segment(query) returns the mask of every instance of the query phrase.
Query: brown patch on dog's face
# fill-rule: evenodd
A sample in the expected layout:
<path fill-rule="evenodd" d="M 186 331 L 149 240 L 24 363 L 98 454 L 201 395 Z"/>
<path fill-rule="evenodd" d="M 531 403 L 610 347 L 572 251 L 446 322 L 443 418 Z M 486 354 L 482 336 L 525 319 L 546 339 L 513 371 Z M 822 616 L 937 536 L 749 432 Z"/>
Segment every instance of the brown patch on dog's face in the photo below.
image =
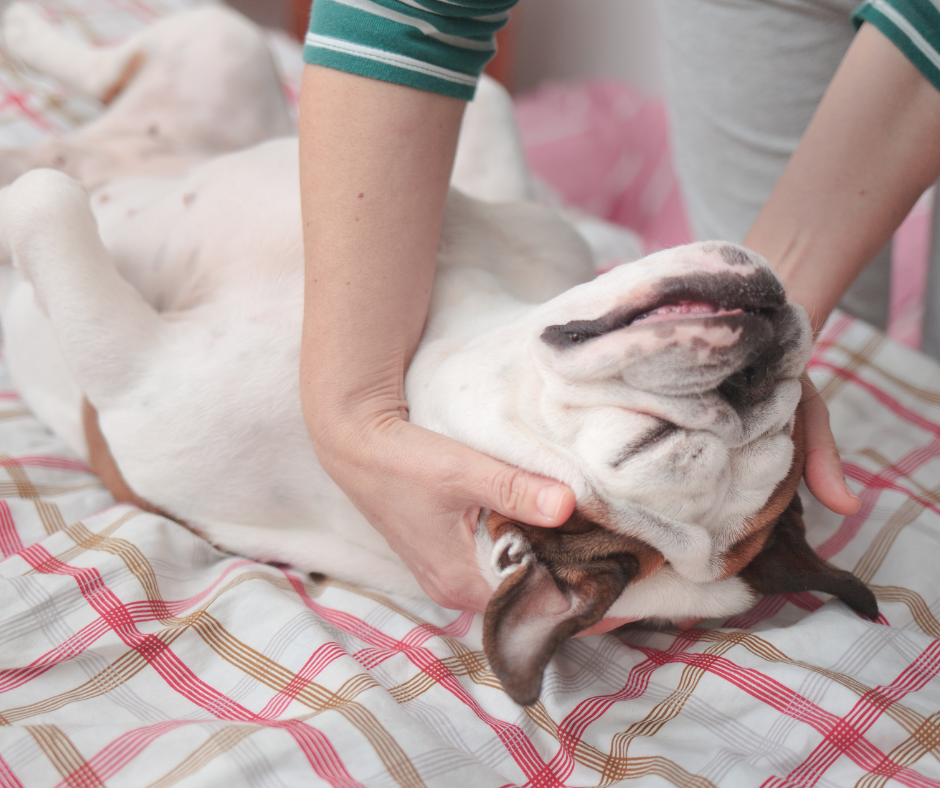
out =
<path fill-rule="evenodd" d="M 484 649 L 490 664 L 509 696 L 522 705 L 533 704 L 539 697 L 544 669 L 561 642 L 600 621 L 627 586 L 659 570 L 665 564 L 663 554 L 634 538 L 618 533 L 602 503 L 581 504 L 569 520 L 560 528 L 537 528 L 491 512 L 485 525 L 495 545 L 502 540 L 506 546 L 496 563 L 500 572 L 518 566 L 503 581 L 489 601 L 484 621 Z M 777 486 L 764 508 L 749 520 L 749 532 L 723 556 L 723 577 L 738 575 L 755 591 L 765 595 L 813 590 L 834 594 L 862 615 L 874 619 L 878 614 L 877 603 L 871 591 L 849 572 L 836 569 L 817 557 L 806 541 L 800 500 L 796 493 L 805 464 L 804 423 L 798 411 L 793 432 L 794 454 L 788 474 Z"/>
<path fill-rule="evenodd" d="M 751 532 L 731 548 L 723 558 L 724 576 L 738 575 L 756 592 L 766 595 L 816 590 L 836 596 L 861 615 L 873 620 L 878 618 L 877 601 L 870 589 L 850 572 L 833 567 L 818 557 L 806 540 L 802 505 L 797 490 L 805 467 L 804 424 L 801 411 L 797 410 L 793 434 L 794 456 L 787 477 L 782 480 L 763 509 L 750 520 Z"/>
<path fill-rule="evenodd" d="M 485 523 L 494 543 L 507 536 L 523 548 L 515 552 L 507 548 L 499 558 L 500 569 L 505 570 L 514 564 L 518 566 L 500 585 L 489 602 L 484 619 L 484 649 L 491 666 L 509 695 L 520 705 L 530 705 L 538 699 L 545 667 L 559 645 L 565 640 L 599 621 L 628 585 L 661 568 L 664 562 L 662 554 L 634 538 L 620 534 L 588 517 L 583 510 L 577 510 L 565 524 L 557 528 L 539 528 L 520 523 L 492 512 Z"/>
<path fill-rule="evenodd" d="M 661 553 L 638 539 L 618 533 L 603 506 L 599 504 L 581 504 L 563 525 L 555 528 L 545 528 L 527 525 L 493 512 L 487 518 L 486 527 L 494 543 L 511 529 L 521 534 L 539 561 L 563 578 L 569 566 L 585 564 L 623 554 L 634 555 L 639 562 L 639 572 L 634 579 L 639 580 L 661 567 L 665 561 Z"/>

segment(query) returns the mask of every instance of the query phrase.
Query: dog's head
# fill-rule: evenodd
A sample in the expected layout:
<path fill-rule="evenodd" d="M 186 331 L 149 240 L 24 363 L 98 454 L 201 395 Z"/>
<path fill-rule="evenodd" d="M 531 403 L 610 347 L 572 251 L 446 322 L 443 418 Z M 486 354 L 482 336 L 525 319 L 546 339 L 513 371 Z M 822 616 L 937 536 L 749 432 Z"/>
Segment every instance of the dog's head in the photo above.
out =
<path fill-rule="evenodd" d="M 442 365 L 432 387 L 445 381 L 450 392 L 436 391 L 444 411 L 460 417 L 435 428 L 515 465 L 568 482 L 579 496 L 576 513 L 561 529 L 535 529 L 493 513 L 483 513 L 478 534 L 480 565 L 495 590 L 485 621 L 486 654 L 512 697 L 525 704 L 537 699 L 543 668 L 560 642 L 604 617 L 676 619 L 731 615 L 751 605 L 755 592 L 794 590 L 781 577 L 766 579 L 768 566 L 792 566 L 798 588 L 836 589 L 857 609 L 873 615 L 874 599 L 858 580 L 841 585 L 805 544 L 795 494 L 803 466 L 802 454 L 794 454 L 794 416 L 813 337 L 803 308 L 787 302 L 782 284 L 762 258 L 736 245 L 701 243 L 660 252 L 574 288 L 481 337 Z"/>
<path fill-rule="evenodd" d="M 790 467 L 793 454 L 792 424 L 801 391 L 799 379 L 811 349 L 811 330 L 802 307 L 787 303 L 782 285 L 762 257 L 733 245 L 701 242 L 652 255 L 573 288 L 511 320 L 474 335 L 455 350 L 453 344 L 419 375 L 422 385 L 407 392 L 420 423 L 514 465 L 570 484 L 591 519 L 656 547 L 679 575 L 700 583 L 722 576 L 716 557 L 741 538 L 749 518 L 759 511 Z"/>
<path fill-rule="evenodd" d="M 484 620 L 484 649 L 490 664 L 508 694 L 521 705 L 530 705 L 539 698 L 544 669 L 561 642 L 600 621 L 618 601 L 647 582 L 656 591 L 678 591 L 668 583 L 655 587 L 656 576 L 670 571 L 661 553 L 640 540 L 617 532 L 577 512 L 558 529 L 535 528 L 491 512 L 484 517 L 485 528 L 492 540 L 492 570 L 502 578 L 489 603 Z M 873 620 L 878 616 L 877 600 L 860 579 L 821 560 L 807 543 L 799 496 L 794 492 L 803 462 L 798 461 L 762 511 L 752 518 L 751 530 L 724 555 L 728 578 L 717 583 L 729 583 L 736 579 L 752 593 L 773 594 L 818 590 L 837 596 L 856 612 Z M 714 603 L 714 583 L 690 588 L 692 605 Z M 655 615 L 659 620 L 673 616 Z"/>
<path fill-rule="evenodd" d="M 708 534 L 708 543 L 690 544 L 689 560 L 674 551 L 666 556 L 682 574 L 701 581 L 714 578 L 716 568 L 694 554 L 698 549 L 724 548 L 738 535 L 729 531 L 729 520 L 742 521 L 760 509 L 792 462 L 791 420 L 800 396 L 799 378 L 811 348 L 811 332 L 803 308 L 786 302 L 784 289 L 768 265 L 756 255 L 730 244 L 696 244 L 662 252 L 615 270 L 544 305 L 543 327 L 531 349 L 542 384 L 539 431 L 571 452 L 587 485 L 578 490 L 580 499 L 595 499 L 616 520 L 636 520 L 638 507 L 665 521 L 696 524 Z"/>

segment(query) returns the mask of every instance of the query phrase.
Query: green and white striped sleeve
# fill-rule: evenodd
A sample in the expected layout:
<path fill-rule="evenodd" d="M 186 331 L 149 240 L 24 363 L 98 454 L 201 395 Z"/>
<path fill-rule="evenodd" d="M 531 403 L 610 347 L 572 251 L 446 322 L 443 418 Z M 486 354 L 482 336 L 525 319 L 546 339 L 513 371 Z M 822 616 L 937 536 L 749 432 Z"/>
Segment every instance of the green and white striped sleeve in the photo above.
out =
<path fill-rule="evenodd" d="M 518 0 L 316 0 L 312 7 L 309 31 L 305 39 L 304 58 L 306 62 L 468 100 L 472 99 L 480 73 L 495 51 L 494 35 L 508 21 L 509 11 Z"/>
<path fill-rule="evenodd" d="M 866 0 L 852 12 L 852 19 L 857 29 L 864 21 L 873 24 L 893 42 L 936 88 L 940 91 L 940 0 Z"/>

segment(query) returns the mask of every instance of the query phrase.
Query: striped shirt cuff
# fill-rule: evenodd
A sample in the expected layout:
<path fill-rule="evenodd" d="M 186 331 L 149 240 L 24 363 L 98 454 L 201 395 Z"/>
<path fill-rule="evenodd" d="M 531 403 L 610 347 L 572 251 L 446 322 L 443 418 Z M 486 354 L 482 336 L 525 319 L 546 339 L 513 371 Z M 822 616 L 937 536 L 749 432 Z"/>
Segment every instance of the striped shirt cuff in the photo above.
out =
<path fill-rule="evenodd" d="M 467 100 L 472 99 L 480 73 L 495 51 L 494 35 L 507 22 L 509 10 L 517 0 L 333 0 L 316 0 L 312 7 L 310 29 L 305 39 L 304 58 L 306 62 Z"/>
<path fill-rule="evenodd" d="M 935 0 L 866 0 L 852 12 L 852 21 L 857 29 L 864 21 L 874 25 L 891 40 L 936 88 L 940 91 L 940 8 Z"/>

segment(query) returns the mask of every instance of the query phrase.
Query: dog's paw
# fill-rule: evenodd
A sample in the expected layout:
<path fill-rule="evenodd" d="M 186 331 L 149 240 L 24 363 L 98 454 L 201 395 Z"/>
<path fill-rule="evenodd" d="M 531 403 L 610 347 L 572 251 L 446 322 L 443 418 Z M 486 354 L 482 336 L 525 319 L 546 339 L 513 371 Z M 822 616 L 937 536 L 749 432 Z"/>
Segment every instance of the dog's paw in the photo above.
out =
<path fill-rule="evenodd" d="M 38 245 L 37 238 L 46 241 L 64 232 L 84 240 L 88 227 L 96 232 L 96 226 L 89 207 L 88 194 L 82 185 L 63 173 L 48 169 L 36 169 L 28 172 L 0 192 L 0 234 L 3 238 L 3 244 L 16 262 L 22 263 L 24 257 L 32 257 Z M 87 230 L 82 235 L 76 235 L 77 228 Z"/>

